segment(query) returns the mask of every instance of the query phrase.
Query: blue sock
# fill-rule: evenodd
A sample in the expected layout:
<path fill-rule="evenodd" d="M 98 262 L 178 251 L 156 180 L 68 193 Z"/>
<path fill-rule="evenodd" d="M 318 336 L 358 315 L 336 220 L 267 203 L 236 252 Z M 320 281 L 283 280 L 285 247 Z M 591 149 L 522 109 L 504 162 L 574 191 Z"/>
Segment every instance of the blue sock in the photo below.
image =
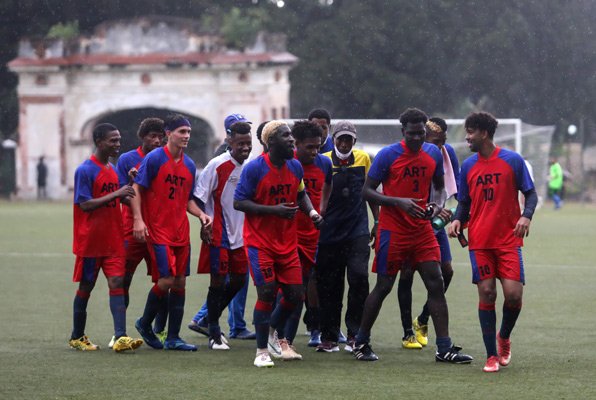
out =
<path fill-rule="evenodd" d="M 512 331 L 515 325 L 521 311 L 522 304 L 511 306 L 504 302 L 503 307 L 503 313 L 502 322 L 499 334 L 501 338 L 505 339 L 509 339 Z"/>
<path fill-rule="evenodd" d="M 74 299 L 73 306 L 73 330 L 71 334 L 71 339 L 78 339 L 83 336 L 85 330 L 87 313 L 86 311 L 90 293 L 78 290 L 77 291 Z"/>
<path fill-rule="evenodd" d="M 496 335 L 496 320 L 495 303 L 490 304 L 480 303 L 478 311 L 484 344 L 487 352 L 487 358 L 491 356 L 497 356 Z"/>
<path fill-rule="evenodd" d="M 274 309 L 271 315 L 270 326 L 275 329 L 279 327 L 285 327 L 286 322 L 296 307 L 296 305 L 287 301 L 282 296 L 282 298 Z M 284 338 L 286 336 L 280 336 L 280 338 Z"/>
<path fill-rule="evenodd" d="M 112 314 L 114 326 L 114 335 L 116 339 L 122 336 L 126 336 L 126 308 L 124 292 L 124 288 L 119 288 L 115 289 L 109 289 L 109 298 L 110 310 Z"/>
<path fill-rule="evenodd" d="M 143 314 L 141 318 L 141 324 L 148 328 L 151 325 L 157 314 L 159 309 L 160 303 L 165 296 L 167 299 L 167 292 L 163 291 L 155 284 L 149 292 Z"/>
<path fill-rule="evenodd" d="M 184 312 L 185 296 L 185 289 L 180 289 L 172 288 L 169 293 L 168 314 L 169 319 L 168 324 L 168 334 L 167 339 L 178 339 Z"/>
<path fill-rule="evenodd" d="M 283 337 L 287 339 L 289 343 L 293 343 L 297 332 L 303 307 L 303 303 L 300 303 L 293 311 L 288 318 L 284 327 Z"/>
<path fill-rule="evenodd" d="M 158 305 L 158 309 L 157 313 L 155 317 L 154 328 L 154 332 L 159 333 L 164 331 L 167 322 L 168 310 L 168 306 L 169 296 L 163 296 L 160 300 Z"/>
<path fill-rule="evenodd" d="M 270 323 L 272 308 L 272 303 L 265 302 L 257 299 L 255 306 L 254 313 L 254 321 L 257 345 L 257 349 L 263 349 L 267 348 L 267 344 L 268 340 Z"/>
<path fill-rule="evenodd" d="M 360 329 L 356 335 L 355 340 L 357 346 L 364 344 L 366 344 L 370 342 L 370 332 L 364 332 Z"/>

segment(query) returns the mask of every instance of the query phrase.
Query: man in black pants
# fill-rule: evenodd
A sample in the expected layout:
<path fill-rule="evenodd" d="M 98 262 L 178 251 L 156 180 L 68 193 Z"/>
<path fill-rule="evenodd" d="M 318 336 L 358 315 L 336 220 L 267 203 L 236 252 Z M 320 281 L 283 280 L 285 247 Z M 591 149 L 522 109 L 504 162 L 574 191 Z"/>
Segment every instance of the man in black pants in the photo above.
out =
<path fill-rule="evenodd" d="M 362 190 L 367 172 L 371 164 L 370 157 L 363 151 L 353 149 L 356 139 L 356 129 L 349 121 L 339 121 L 333 128 L 334 150 L 323 154 L 331 158 L 333 166 L 333 187 L 327 209 L 324 215 L 325 224 L 321 230 L 316 262 L 316 277 L 320 308 L 321 343 L 316 350 L 320 352 L 333 352 L 339 350 L 338 344 L 346 268 L 349 287 L 347 308 L 345 320 L 348 331 L 348 342 L 345 349 L 351 352 L 354 342 L 354 338 L 359 328 L 364 302 L 369 293 L 368 268 L 370 251 L 369 244 L 370 236 L 366 203 L 362 198 Z M 370 205 L 375 221 L 378 217 L 378 208 Z"/>

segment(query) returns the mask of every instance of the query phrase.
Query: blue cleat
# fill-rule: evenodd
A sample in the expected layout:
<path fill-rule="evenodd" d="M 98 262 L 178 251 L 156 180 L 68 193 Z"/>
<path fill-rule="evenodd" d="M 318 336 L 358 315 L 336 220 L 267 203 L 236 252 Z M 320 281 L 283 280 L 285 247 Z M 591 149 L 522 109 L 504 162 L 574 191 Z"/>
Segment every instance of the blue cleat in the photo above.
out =
<path fill-rule="evenodd" d="M 320 345 L 321 343 L 321 332 L 318 330 L 312 330 L 310 333 L 310 339 L 308 343 L 308 347 L 316 347 Z"/>
<path fill-rule="evenodd" d="M 348 340 L 344 333 L 340 331 L 338 337 L 338 343 L 341 344 L 347 344 Z"/>
<path fill-rule="evenodd" d="M 147 345 L 155 349 L 163 349 L 164 347 L 162 343 L 159 339 L 155 334 L 150 326 L 144 327 L 141 322 L 141 317 L 135 321 L 135 327 Z"/>
<path fill-rule="evenodd" d="M 190 351 L 197 351 L 198 347 L 194 345 L 186 343 L 185 341 L 180 338 L 175 338 L 173 339 L 168 339 L 164 342 L 164 346 L 165 350 Z"/>

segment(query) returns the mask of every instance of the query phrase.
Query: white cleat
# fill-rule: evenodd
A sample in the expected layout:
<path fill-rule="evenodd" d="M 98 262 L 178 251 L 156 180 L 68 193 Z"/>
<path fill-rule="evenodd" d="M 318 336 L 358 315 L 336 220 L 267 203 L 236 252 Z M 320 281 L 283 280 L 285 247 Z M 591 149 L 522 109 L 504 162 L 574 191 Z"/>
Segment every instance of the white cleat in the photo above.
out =
<path fill-rule="evenodd" d="M 270 356 L 268 352 L 264 352 L 260 353 L 257 353 L 256 357 L 253 364 L 257 367 L 262 368 L 262 367 L 269 368 L 273 367 L 274 366 L 274 362 L 272 361 Z"/>

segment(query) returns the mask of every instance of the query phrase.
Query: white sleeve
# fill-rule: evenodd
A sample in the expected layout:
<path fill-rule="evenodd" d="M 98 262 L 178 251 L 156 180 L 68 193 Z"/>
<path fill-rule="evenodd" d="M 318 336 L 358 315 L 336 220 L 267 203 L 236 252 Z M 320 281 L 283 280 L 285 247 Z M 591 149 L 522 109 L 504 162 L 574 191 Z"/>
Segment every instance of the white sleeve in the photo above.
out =
<path fill-rule="evenodd" d="M 206 167 L 202 170 L 200 174 L 196 173 L 196 183 L 195 187 L 194 196 L 199 199 L 204 203 L 207 203 L 211 193 L 217 185 L 217 170 L 215 162 L 209 162 Z"/>

